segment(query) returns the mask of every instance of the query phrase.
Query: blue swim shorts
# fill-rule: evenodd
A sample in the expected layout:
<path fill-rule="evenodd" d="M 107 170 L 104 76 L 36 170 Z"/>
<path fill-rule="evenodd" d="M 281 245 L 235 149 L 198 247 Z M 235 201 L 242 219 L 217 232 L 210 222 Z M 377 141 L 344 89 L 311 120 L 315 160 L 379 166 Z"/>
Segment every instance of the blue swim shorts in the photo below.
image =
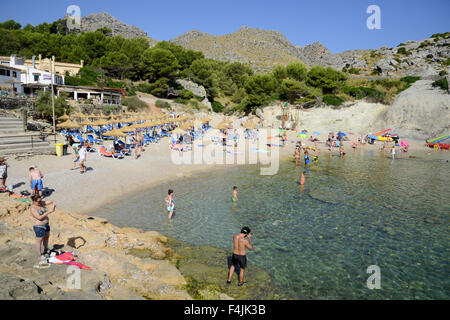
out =
<path fill-rule="evenodd" d="M 44 226 L 34 226 L 33 228 L 36 235 L 36 238 L 43 238 L 47 235 L 46 234 L 50 232 L 50 227 L 48 224 Z"/>
<path fill-rule="evenodd" d="M 41 179 L 37 180 L 32 180 L 31 185 L 31 189 L 34 190 L 42 191 L 43 189 L 43 183 Z"/>

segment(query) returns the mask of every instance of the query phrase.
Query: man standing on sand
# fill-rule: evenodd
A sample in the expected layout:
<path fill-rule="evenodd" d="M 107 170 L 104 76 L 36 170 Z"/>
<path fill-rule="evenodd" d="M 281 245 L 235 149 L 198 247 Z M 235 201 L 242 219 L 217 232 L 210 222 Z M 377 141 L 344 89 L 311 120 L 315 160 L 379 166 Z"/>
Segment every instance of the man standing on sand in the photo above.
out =
<path fill-rule="evenodd" d="M 43 189 L 43 184 L 42 180 L 44 176 L 41 171 L 36 167 L 38 166 L 34 166 L 29 168 L 29 178 L 31 190 L 32 195 L 36 194 L 42 197 Z"/>
<path fill-rule="evenodd" d="M 238 286 L 241 287 L 245 285 L 244 279 L 244 275 L 247 264 L 246 252 L 246 248 L 251 251 L 253 250 L 252 237 L 250 233 L 251 231 L 249 227 L 243 227 L 240 234 L 235 234 L 233 238 L 233 242 L 234 248 L 232 258 L 232 265 L 230 269 L 229 276 L 227 284 L 231 284 L 232 277 L 235 271 L 236 265 L 238 265 L 240 269 L 239 282 Z M 246 239 L 248 236 L 248 240 Z"/>

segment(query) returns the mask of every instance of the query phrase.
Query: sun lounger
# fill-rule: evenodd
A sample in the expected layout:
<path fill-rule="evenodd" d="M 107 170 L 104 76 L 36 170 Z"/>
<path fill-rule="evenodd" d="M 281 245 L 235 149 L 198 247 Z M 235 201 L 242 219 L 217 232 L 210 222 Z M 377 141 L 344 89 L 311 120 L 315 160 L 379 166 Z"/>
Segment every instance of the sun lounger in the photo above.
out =
<path fill-rule="evenodd" d="M 103 141 L 95 139 L 92 135 L 89 135 L 87 136 L 89 143 L 94 144 L 103 144 Z"/>
<path fill-rule="evenodd" d="M 98 154 L 99 152 L 100 157 L 112 157 L 114 159 L 122 159 L 124 158 L 124 154 L 120 153 L 117 153 L 107 152 L 106 148 L 103 146 L 102 145 L 99 149 Z"/>

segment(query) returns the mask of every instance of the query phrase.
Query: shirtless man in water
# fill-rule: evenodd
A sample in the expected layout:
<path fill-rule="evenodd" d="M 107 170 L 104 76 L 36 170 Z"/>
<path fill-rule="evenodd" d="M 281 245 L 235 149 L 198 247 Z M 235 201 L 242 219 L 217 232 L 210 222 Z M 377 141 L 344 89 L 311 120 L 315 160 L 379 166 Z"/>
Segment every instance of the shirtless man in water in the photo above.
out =
<path fill-rule="evenodd" d="M 233 238 L 234 245 L 234 249 L 232 257 L 232 265 L 230 269 L 229 276 L 227 284 L 231 284 L 232 277 L 235 271 L 235 266 L 239 265 L 240 269 L 239 282 L 238 286 L 242 286 L 246 284 L 244 281 L 244 273 L 247 266 L 246 248 L 251 251 L 253 250 L 252 237 L 250 233 L 251 231 L 249 227 L 244 227 L 239 234 L 235 234 Z M 246 239 L 248 236 L 248 240 Z"/>
<path fill-rule="evenodd" d="M 39 258 L 39 262 L 38 266 L 46 260 L 45 255 L 49 251 L 48 246 L 49 239 L 50 233 L 50 228 L 48 215 L 55 212 L 56 207 L 56 203 L 53 201 L 43 201 L 41 196 L 38 194 L 36 194 L 31 197 L 32 202 L 31 207 L 31 216 L 35 219 L 33 228 L 36 236 L 36 249 L 38 253 Z M 41 253 L 41 247 L 42 243 L 44 247 L 44 251 L 45 252 Z M 51 205 L 53 206 L 50 210 L 46 207 Z"/>

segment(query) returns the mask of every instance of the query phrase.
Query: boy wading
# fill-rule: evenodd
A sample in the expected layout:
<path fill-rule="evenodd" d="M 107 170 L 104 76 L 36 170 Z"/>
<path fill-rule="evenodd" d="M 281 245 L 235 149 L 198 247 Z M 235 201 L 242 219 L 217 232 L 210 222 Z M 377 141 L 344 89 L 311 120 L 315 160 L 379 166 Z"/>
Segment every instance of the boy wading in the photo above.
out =
<path fill-rule="evenodd" d="M 249 227 L 244 227 L 239 234 L 234 235 L 233 240 L 234 245 L 234 249 L 232 257 L 232 265 L 230 269 L 229 276 L 227 284 L 231 284 L 232 277 L 235 270 L 237 264 L 240 268 L 239 281 L 239 286 L 243 286 L 247 282 L 244 282 L 244 275 L 247 264 L 246 249 L 252 251 L 253 249 L 251 231 Z"/>

